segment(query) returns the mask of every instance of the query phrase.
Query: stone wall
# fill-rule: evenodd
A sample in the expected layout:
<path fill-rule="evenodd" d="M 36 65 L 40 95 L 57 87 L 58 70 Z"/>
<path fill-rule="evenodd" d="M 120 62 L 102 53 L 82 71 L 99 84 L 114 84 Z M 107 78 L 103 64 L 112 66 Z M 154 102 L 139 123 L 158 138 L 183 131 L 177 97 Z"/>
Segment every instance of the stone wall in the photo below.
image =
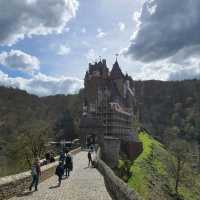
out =
<path fill-rule="evenodd" d="M 104 139 L 104 143 L 102 151 L 102 153 L 104 160 L 107 164 L 108 166 L 112 168 L 116 167 L 117 163 L 119 159 L 120 145 L 120 139 L 107 136 L 105 136 Z"/>
<path fill-rule="evenodd" d="M 97 167 L 99 171 L 104 177 L 105 184 L 108 191 L 113 200 L 143 200 L 143 198 L 141 197 L 135 192 L 130 188 L 129 188 L 127 184 L 114 174 L 114 173 L 111 168 L 106 165 L 101 159 L 101 154 L 100 149 L 99 147 L 97 154 Z"/>
<path fill-rule="evenodd" d="M 29 171 L 18 174 L 9 176 L 8 176 L 1 178 L 0 179 L 0 200 L 7 199 L 8 199 L 21 193 L 29 187 L 31 182 L 31 175 L 30 171 Z M 41 167 L 42 174 L 40 178 L 40 182 L 41 182 L 49 178 L 55 174 L 55 170 L 57 165 L 58 165 L 58 161 Z M 79 152 L 80 152 L 81 149 L 79 148 L 76 149 L 71 151 L 72 156 L 73 155 Z M 57 159 L 58 160 L 58 156 Z"/>

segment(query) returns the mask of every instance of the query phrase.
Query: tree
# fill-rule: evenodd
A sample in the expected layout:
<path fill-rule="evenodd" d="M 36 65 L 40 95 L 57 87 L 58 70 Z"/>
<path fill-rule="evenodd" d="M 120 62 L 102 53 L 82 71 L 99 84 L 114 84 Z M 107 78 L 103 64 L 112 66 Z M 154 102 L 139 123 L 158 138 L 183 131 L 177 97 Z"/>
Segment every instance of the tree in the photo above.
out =
<path fill-rule="evenodd" d="M 48 136 L 50 131 L 48 126 L 44 121 L 40 121 L 36 120 L 38 121 L 32 121 L 31 124 L 25 124 L 16 138 L 16 139 L 11 141 L 7 148 L 7 152 L 9 159 L 11 162 L 11 164 L 14 163 L 16 167 L 16 171 L 18 168 L 20 171 L 29 168 L 32 164 L 32 163 L 36 158 L 40 158 L 41 159 L 43 157 L 46 150 L 46 145 L 48 141 Z"/>
<path fill-rule="evenodd" d="M 199 173 L 200 171 L 200 116 L 196 121 L 196 140 L 198 144 L 198 155 L 199 153 L 198 158 L 198 163 Z"/>
<path fill-rule="evenodd" d="M 198 81 L 195 82 L 196 90 L 195 94 L 196 100 L 196 107 L 195 109 L 197 113 L 197 116 L 195 122 L 196 120 L 196 138 L 198 143 L 199 155 L 199 161 L 198 166 L 199 164 L 199 172 L 200 170 L 200 95 L 199 90 L 200 92 L 200 82 Z"/>
<path fill-rule="evenodd" d="M 129 178 L 130 178 L 132 174 L 130 170 L 131 167 L 133 163 L 129 160 L 125 159 L 125 160 L 122 161 L 122 160 L 119 161 L 118 166 L 118 173 L 119 173 L 118 175 L 126 182 L 127 182 Z"/>
<path fill-rule="evenodd" d="M 173 175 L 174 175 L 175 179 L 175 188 L 174 188 L 177 195 L 180 193 L 178 193 L 179 187 L 180 185 L 183 179 L 181 179 L 185 176 L 183 176 L 186 169 L 185 167 L 187 162 L 188 162 L 189 154 L 189 146 L 187 142 L 183 140 L 179 139 L 175 141 L 170 145 L 170 147 L 171 151 L 174 156 L 174 158 L 171 162 L 170 170 Z"/>
<path fill-rule="evenodd" d="M 74 138 L 74 121 L 70 113 L 71 112 L 66 111 L 65 113 L 64 111 L 58 120 L 55 126 L 54 130 L 56 134 L 56 138 L 59 140 L 64 139 L 70 140 Z"/>
<path fill-rule="evenodd" d="M 164 132 L 164 138 L 163 143 L 168 146 L 170 146 L 171 142 L 171 141 L 175 141 L 178 137 L 179 133 L 180 135 L 180 129 L 176 126 L 171 127 L 167 128 Z"/>

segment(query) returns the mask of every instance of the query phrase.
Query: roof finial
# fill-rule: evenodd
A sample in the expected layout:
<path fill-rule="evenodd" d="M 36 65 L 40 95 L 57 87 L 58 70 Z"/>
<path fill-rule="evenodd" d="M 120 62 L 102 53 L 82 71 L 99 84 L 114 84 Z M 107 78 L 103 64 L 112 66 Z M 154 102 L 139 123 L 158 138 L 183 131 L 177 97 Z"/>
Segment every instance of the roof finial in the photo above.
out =
<path fill-rule="evenodd" d="M 117 61 L 119 54 L 118 53 L 114 55 L 116 56 L 116 63 L 118 60 Z"/>

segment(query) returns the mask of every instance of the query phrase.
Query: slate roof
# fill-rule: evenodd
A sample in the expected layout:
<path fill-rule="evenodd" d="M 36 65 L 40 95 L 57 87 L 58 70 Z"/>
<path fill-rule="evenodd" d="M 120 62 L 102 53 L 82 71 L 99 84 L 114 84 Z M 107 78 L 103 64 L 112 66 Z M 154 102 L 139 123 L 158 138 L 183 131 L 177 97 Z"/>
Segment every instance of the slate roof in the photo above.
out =
<path fill-rule="evenodd" d="M 121 70 L 117 61 L 114 63 L 114 64 L 110 74 L 110 78 L 113 79 L 119 79 L 124 78 L 124 76 Z"/>

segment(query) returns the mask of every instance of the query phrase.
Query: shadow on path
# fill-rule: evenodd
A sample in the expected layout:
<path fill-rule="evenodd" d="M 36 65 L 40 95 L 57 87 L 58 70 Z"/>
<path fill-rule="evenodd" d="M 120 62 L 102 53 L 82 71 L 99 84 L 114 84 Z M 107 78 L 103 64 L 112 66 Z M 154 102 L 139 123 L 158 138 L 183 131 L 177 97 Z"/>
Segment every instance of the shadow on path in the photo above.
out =
<path fill-rule="evenodd" d="M 28 196 L 33 194 L 33 191 L 29 191 L 25 192 L 17 194 L 17 198 L 18 197 Z"/>
<path fill-rule="evenodd" d="M 61 186 L 58 185 L 53 186 L 49 187 L 49 189 L 55 189 Z"/>
<path fill-rule="evenodd" d="M 65 180 L 69 178 L 68 176 L 65 176 L 61 179 L 64 180 Z"/>

